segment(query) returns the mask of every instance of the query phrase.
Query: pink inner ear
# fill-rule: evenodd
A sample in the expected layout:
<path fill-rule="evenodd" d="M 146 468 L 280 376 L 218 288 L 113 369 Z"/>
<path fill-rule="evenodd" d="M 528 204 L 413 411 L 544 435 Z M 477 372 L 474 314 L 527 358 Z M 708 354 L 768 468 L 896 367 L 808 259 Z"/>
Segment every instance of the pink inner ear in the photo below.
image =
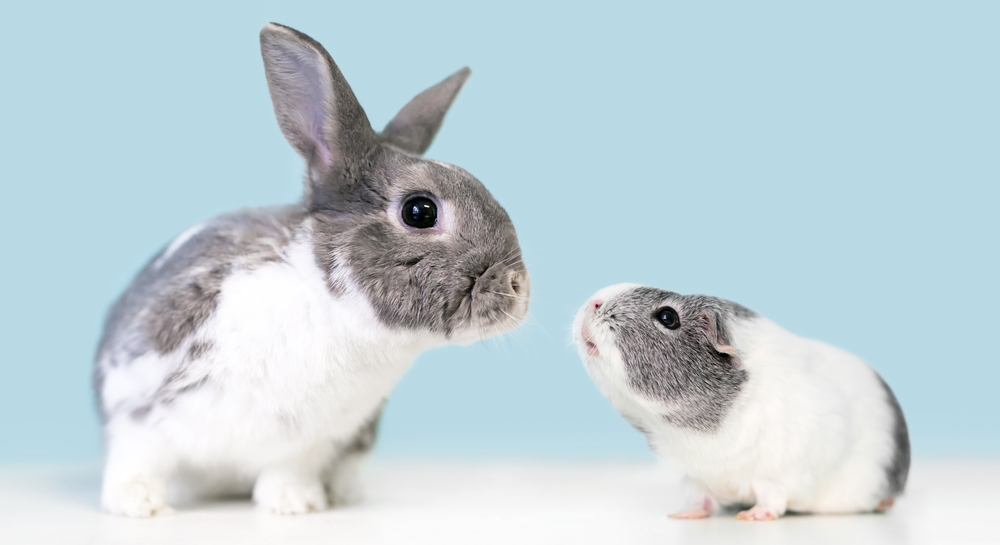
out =
<path fill-rule="evenodd" d="M 732 359 L 735 367 L 741 366 L 741 361 L 739 355 L 735 348 L 731 346 L 719 343 L 716 343 L 716 350 L 721 353 L 729 355 Z"/>
<path fill-rule="evenodd" d="M 299 92 L 295 106 L 297 110 L 294 115 L 304 136 L 313 142 L 314 147 L 312 161 L 318 161 L 323 168 L 329 167 L 333 161 L 331 146 L 327 132 L 327 124 L 335 113 L 335 106 L 332 102 L 331 92 L 332 82 L 324 59 L 313 51 L 305 51 L 289 50 L 289 58 L 296 63 L 297 74 L 292 76 L 296 81 Z"/>
<path fill-rule="evenodd" d="M 310 164 L 310 168 L 328 169 L 334 161 L 331 136 L 328 132 L 328 123 L 333 122 L 337 106 L 334 102 L 332 77 L 326 60 L 321 53 L 297 40 L 288 39 L 268 42 L 264 54 L 269 72 L 269 87 L 280 127 L 286 138 Z"/>
<path fill-rule="evenodd" d="M 738 351 L 733 347 L 722 342 L 719 335 L 715 318 L 711 312 L 705 310 L 700 313 L 702 318 L 702 325 L 710 342 L 714 343 L 717 352 L 728 355 L 732 358 L 733 364 L 737 367 L 741 365 L 741 361 Z"/>

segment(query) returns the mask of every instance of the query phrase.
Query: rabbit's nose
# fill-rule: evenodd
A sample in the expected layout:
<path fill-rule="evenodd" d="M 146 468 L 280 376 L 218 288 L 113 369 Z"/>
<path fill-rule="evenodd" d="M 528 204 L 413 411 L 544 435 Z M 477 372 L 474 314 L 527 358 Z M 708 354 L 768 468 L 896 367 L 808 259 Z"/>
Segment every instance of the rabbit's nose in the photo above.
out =
<path fill-rule="evenodd" d="M 512 271 L 507 274 L 506 283 L 506 287 L 517 296 L 522 296 L 527 288 L 527 277 L 518 271 Z"/>

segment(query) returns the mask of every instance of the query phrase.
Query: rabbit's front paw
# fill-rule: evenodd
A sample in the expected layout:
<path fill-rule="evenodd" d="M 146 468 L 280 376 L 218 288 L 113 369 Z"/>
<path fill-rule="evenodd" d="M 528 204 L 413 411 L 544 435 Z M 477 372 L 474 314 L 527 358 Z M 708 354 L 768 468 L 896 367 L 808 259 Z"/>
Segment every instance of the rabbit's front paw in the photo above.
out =
<path fill-rule="evenodd" d="M 327 505 L 326 493 L 320 481 L 306 482 L 262 475 L 258 480 L 254 488 L 253 497 L 259 507 L 276 514 L 290 515 L 303 514 L 326 509 Z"/>
<path fill-rule="evenodd" d="M 166 504 L 166 492 L 164 483 L 145 478 L 136 478 L 118 483 L 113 484 L 105 483 L 102 494 L 102 508 L 108 513 L 121 516 L 144 518 L 172 513 L 172 511 Z"/>

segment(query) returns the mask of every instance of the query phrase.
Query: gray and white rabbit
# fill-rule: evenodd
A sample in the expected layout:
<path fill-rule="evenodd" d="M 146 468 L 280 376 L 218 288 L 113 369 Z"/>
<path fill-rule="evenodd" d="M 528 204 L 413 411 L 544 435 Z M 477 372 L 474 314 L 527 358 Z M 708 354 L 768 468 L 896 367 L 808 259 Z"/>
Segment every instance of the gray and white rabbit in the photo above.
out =
<path fill-rule="evenodd" d="M 900 406 L 886 383 L 863 360 L 832 346 L 793 335 L 767 319 L 733 302 L 711 297 L 679 294 L 648 287 L 620 283 L 598 291 L 580 310 L 573 325 L 574 337 L 588 372 L 604 396 L 625 419 L 645 435 L 653 452 L 684 471 L 694 494 L 693 508 L 671 515 L 676 518 L 709 517 L 721 504 L 753 506 L 737 515 L 744 520 L 772 520 L 786 512 L 845 513 L 886 510 L 905 487 L 910 461 L 908 432 Z"/>
<path fill-rule="evenodd" d="M 180 476 L 210 483 L 227 493 L 251 492 L 258 505 L 277 513 L 305 513 L 351 498 L 357 464 L 371 448 L 384 400 L 419 353 L 446 344 L 467 344 L 516 328 L 528 312 L 529 282 L 515 230 L 507 214 L 478 180 L 461 168 L 419 157 L 429 146 L 451 104 L 470 73 L 465 68 L 414 98 L 378 135 L 342 75 L 324 47 L 304 34 L 270 23 L 260 33 L 261 49 L 274 111 L 284 136 L 306 161 L 305 194 L 300 205 L 228 213 L 187 230 L 153 258 L 111 309 L 97 355 L 95 376 L 107 453 L 101 505 L 112 514 L 143 517 L 166 512 L 168 480 Z"/>

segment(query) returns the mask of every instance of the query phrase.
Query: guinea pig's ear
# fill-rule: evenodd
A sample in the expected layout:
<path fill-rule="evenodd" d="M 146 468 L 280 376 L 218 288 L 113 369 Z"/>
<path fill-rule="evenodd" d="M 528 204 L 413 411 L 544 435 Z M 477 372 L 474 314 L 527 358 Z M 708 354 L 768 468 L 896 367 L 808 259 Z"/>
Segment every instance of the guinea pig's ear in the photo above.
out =
<path fill-rule="evenodd" d="M 714 345 L 715 350 L 721 354 L 729 356 L 734 367 L 739 367 L 741 363 L 738 351 L 731 346 L 720 316 L 716 312 L 709 310 L 702 310 L 699 315 L 699 323 L 707 337 L 710 344 Z"/>
<path fill-rule="evenodd" d="M 422 155 L 430 146 L 441 126 L 447 112 L 471 73 L 469 67 L 464 67 L 444 80 L 419 94 L 403 107 L 387 125 L 381 134 L 383 140 L 393 146 L 413 154 Z"/>
<path fill-rule="evenodd" d="M 260 31 L 260 41 L 266 76 L 276 118 L 283 134 L 291 145 L 305 160 L 307 167 L 306 202 L 311 205 L 337 191 L 337 184 L 344 181 L 344 175 L 354 171 L 357 164 L 364 160 L 370 150 L 377 146 L 377 137 L 365 113 L 339 69 L 325 49 L 310 37 L 293 29 L 271 22 Z"/>

